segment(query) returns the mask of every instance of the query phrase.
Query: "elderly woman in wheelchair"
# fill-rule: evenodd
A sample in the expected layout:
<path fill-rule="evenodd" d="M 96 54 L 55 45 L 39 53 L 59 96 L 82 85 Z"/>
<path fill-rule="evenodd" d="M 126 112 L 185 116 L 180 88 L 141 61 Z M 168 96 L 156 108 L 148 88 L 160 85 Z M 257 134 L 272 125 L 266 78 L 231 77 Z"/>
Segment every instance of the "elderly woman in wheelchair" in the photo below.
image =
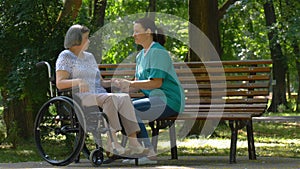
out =
<path fill-rule="evenodd" d="M 113 154 L 121 156 L 145 155 L 150 151 L 141 145 L 137 138 L 137 134 L 140 130 L 135 114 L 131 99 L 129 95 L 124 93 L 108 93 L 105 88 L 113 85 L 112 80 L 105 80 L 101 77 L 99 68 L 92 53 L 84 51 L 89 47 L 89 30 L 87 27 L 80 25 L 72 25 L 66 33 L 64 44 L 65 50 L 60 53 L 56 61 L 55 71 L 56 87 L 60 92 L 67 89 L 78 89 L 71 91 L 73 98 L 78 98 L 80 107 L 94 107 L 101 108 L 97 110 L 104 113 L 107 123 L 109 132 L 107 149 L 108 155 Z M 54 165 L 69 165 L 71 157 L 67 157 L 69 160 L 57 161 L 58 155 L 51 157 L 50 153 L 44 151 L 45 147 L 42 147 L 42 141 L 43 134 L 41 131 L 52 126 L 45 126 L 50 124 L 49 120 L 45 122 L 47 118 L 43 117 L 43 113 L 39 113 L 35 123 L 36 142 L 44 159 Z M 76 136 L 75 141 L 77 145 L 82 139 L 80 135 L 84 135 L 76 128 L 71 130 L 72 126 L 70 127 L 61 127 L 59 130 L 56 126 L 53 133 L 58 134 L 64 134 L 74 132 Z M 40 112 L 42 112 L 58 102 L 67 104 L 71 103 L 76 106 L 76 103 L 68 98 L 62 96 L 53 98 L 49 101 L 41 108 Z M 116 133 L 122 130 L 128 137 L 128 147 L 126 148 L 117 142 L 117 138 Z M 77 113 L 77 121 L 81 122 L 81 127 L 84 123 L 89 128 L 89 121 L 86 121 L 86 117 L 84 117 L 86 113 L 84 108 L 82 110 L 82 115 Z M 60 116 L 62 115 L 55 115 L 56 121 L 60 120 L 61 125 L 65 117 Z M 48 140 L 54 135 L 47 134 Z M 75 152 L 78 157 L 81 150 Z M 58 125 L 57 121 L 52 125 Z M 73 160 L 74 153 L 71 154 Z"/>
<path fill-rule="evenodd" d="M 140 129 L 135 116 L 134 108 L 132 104 L 130 96 L 128 94 L 120 93 L 107 93 L 104 87 L 111 87 L 111 81 L 109 80 L 104 81 L 101 76 L 97 64 L 93 55 L 85 51 L 88 47 L 89 43 L 89 30 L 87 27 L 79 25 L 72 25 L 66 33 L 64 44 L 66 49 L 60 53 L 56 63 L 56 85 L 58 89 L 63 89 L 75 87 L 79 87 L 79 93 L 75 93 L 81 100 L 82 106 L 90 106 L 97 105 L 103 109 L 103 111 L 107 116 L 113 131 L 112 136 L 112 140 L 117 140 L 116 133 L 118 131 L 122 131 L 122 125 L 129 140 L 129 148 L 127 152 L 121 145 L 116 142 L 115 146 L 119 154 L 139 154 L 144 153 L 148 150 L 137 141 L 136 136 Z"/>

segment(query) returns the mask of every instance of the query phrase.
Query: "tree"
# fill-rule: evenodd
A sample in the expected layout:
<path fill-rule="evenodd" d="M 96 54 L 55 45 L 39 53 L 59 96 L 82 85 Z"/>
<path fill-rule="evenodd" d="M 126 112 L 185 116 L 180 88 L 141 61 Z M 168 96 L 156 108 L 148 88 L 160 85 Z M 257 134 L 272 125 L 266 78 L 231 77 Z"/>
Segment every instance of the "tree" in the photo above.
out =
<path fill-rule="evenodd" d="M 218 56 L 214 55 L 207 56 L 207 54 L 212 52 L 206 52 L 207 48 L 206 44 L 201 43 L 200 36 L 194 35 L 195 31 L 190 25 L 189 30 L 189 35 L 190 47 L 189 54 L 185 61 L 199 61 L 201 57 L 206 61 L 219 59 L 219 56 L 221 56 L 221 45 L 220 40 L 219 23 L 220 19 L 224 16 L 225 12 L 235 0 L 230 0 L 226 1 L 220 9 L 218 9 L 218 0 L 212 0 L 209 1 L 205 0 L 201 0 L 197 1 L 189 0 L 189 22 L 194 25 L 202 31 L 208 38 L 211 42 L 215 48 L 219 55 Z M 205 122 L 203 121 L 196 121 L 195 123 L 187 135 L 191 135 L 195 134 L 199 135 Z M 184 134 L 187 128 L 190 128 L 190 122 L 186 121 L 183 128 L 181 129 L 180 133 Z M 200 50 L 195 53 L 192 49 Z M 198 56 L 196 53 L 202 55 L 204 56 Z M 202 133 L 206 135 L 211 133 Z"/>
<path fill-rule="evenodd" d="M 36 43 L 30 38 L 36 38 L 36 40 L 41 40 L 39 36 L 46 35 L 41 31 L 45 31 L 37 28 L 34 33 L 29 29 L 38 25 L 44 25 L 48 24 L 48 20 L 44 20 L 43 23 L 37 21 L 43 16 L 47 14 L 41 13 L 32 17 L 36 11 L 32 12 L 37 8 L 43 8 L 44 2 L 39 5 L 30 1 L 24 1 L 20 3 L 17 1 L 1 1 L 1 11 L 4 11 L 5 15 L 3 13 L 0 18 L 1 28 L 2 26 L 0 44 L 1 42 L 1 64 L 0 68 L 1 72 L 1 84 L 0 84 L 4 107 L 3 116 L 6 125 L 7 137 L 16 147 L 17 141 L 21 138 L 29 138 L 32 132 L 34 115 L 33 109 L 35 108 L 35 104 L 42 98 L 37 97 L 33 99 L 30 98 L 36 96 L 33 89 L 34 84 L 38 81 L 33 78 L 37 73 L 31 72 L 33 65 L 32 61 L 34 60 L 31 55 L 38 51 L 34 48 L 28 47 L 34 43 Z M 43 91 L 37 90 L 35 92 L 41 92 Z"/>
<path fill-rule="evenodd" d="M 28 0 L 5 0 L 0 2 L 1 11 L 5 11 L 0 17 L 1 31 L 0 44 L 1 42 L 0 69 L 1 78 L 0 87 L 4 107 L 3 114 L 7 132 L 7 141 L 12 142 L 14 147 L 17 146 L 18 141 L 31 138 L 35 116 L 38 110 L 47 99 L 47 77 L 42 70 L 40 74 L 34 64 L 41 60 L 46 60 L 53 64 L 59 51 L 62 51 L 63 37 L 70 20 L 68 22 L 64 19 L 56 19 L 63 18 L 66 14 L 75 17 L 72 12 L 79 12 L 73 9 L 71 13 L 62 12 L 59 18 L 58 15 L 62 8 L 64 11 L 67 6 L 62 4 L 58 1 L 46 1 L 38 0 L 34 1 Z"/>
<path fill-rule="evenodd" d="M 220 53 L 220 41 L 218 25 L 218 14 L 217 12 L 218 8 L 218 4 L 217 0 L 207 1 L 203 0 L 197 1 L 190 0 L 189 3 L 189 22 L 194 25 L 198 28 L 208 37 L 215 47 L 218 52 Z M 190 48 L 197 49 L 202 48 L 199 46 L 192 46 L 195 45 L 199 45 L 199 41 L 200 37 L 198 36 L 193 35 L 194 33 L 194 29 L 193 31 L 190 25 L 189 30 L 189 36 L 191 48 L 190 47 L 188 58 L 185 59 L 188 61 L 199 61 L 201 56 L 199 56 Z M 207 58 L 208 61 L 211 58 Z"/>
<path fill-rule="evenodd" d="M 287 61 L 282 52 L 280 43 L 278 41 L 278 31 L 275 26 L 275 28 L 271 29 L 268 34 L 270 47 L 272 62 L 273 60 L 273 70 L 272 68 L 273 80 L 275 81 L 275 85 L 273 85 L 272 100 L 272 102 L 268 110 L 268 111 L 277 112 L 277 107 L 282 104 L 285 105 L 287 104 L 286 97 L 286 81 L 285 83 L 286 77 L 287 65 Z M 276 18 L 275 11 L 272 0 L 268 0 L 264 5 L 264 10 L 266 18 L 266 23 L 268 27 L 270 27 L 277 23 Z"/>
<path fill-rule="evenodd" d="M 288 104 L 287 108 L 292 111 L 295 110 L 299 112 L 299 106 L 300 102 L 299 91 L 300 91 L 299 84 L 300 65 L 299 60 L 300 53 L 299 44 L 299 33 L 298 35 L 300 25 L 299 22 L 299 16 L 298 16 L 300 9 L 300 1 L 295 1 L 286 0 L 284 1 L 280 1 L 277 6 L 279 6 L 277 11 L 277 16 L 279 16 L 278 21 L 277 28 L 280 32 L 279 33 L 280 42 L 284 45 L 281 46 L 284 54 L 286 56 L 288 65 L 287 75 L 287 84 L 286 84 L 288 92 L 288 103 L 294 101 L 291 93 L 293 92 L 298 94 L 298 98 L 296 98 L 296 107 L 291 107 L 292 104 Z"/>
<path fill-rule="evenodd" d="M 107 0 L 94 0 L 94 10 L 92 19 L 92 23 L 91 27 L 93 31 L 91 32 L 95 32 L 98 29 L 102 27 L 104 25 L 105 15 L 106 8 L 107 4 Z M 101 63 L 102 53 L 102 36 L 100 32 L 99 39 L 99 43 L 96 48 L 94 48 L 93 52 L 95 56 L 97 63 Z"/>

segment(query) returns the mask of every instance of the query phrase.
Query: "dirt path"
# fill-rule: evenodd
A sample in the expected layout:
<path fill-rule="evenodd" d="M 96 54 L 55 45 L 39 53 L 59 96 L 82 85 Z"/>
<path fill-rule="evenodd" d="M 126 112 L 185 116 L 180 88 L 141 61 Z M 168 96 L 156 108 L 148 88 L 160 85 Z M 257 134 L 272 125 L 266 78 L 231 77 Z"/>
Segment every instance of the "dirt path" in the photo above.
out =
<path fill-rule="evenodd" d="M 210 157 L 204 156 L 187 156 L 185 157 L 181 157 L 177 160 L 169 160 L 168 157 L 161 157 L 156 165 L 135 166 L 133 165 L 124 164 L 119 160 L 114 162 L 110 164 L 101 165 L 100 169 L 101 168 L 109 168 L 113 169 L 120 168 L 149 168 L 165 169 L 170 168 L 175 169 L 179 168 L 188 169 L 194 168 L 205 169 L 240 169 L 280 169 L 284 168 L 289 169 L 300 169 L 300 158 L 294 158 L 262 157 L 258 157 L 257 160 L 250 160 L 246 157 L 237 157 L 237 164 L 228 164 L 228 156 L 208 156 Z M 51 165 L 45 162 L 32 162 L 12 163 L 8 164 L 0 163 L 0 168 L 85 168 L 83 169 L 89 168 L 93 168 L 90 162 L 86 160 L 82 160 L 82 162 L 78 163 L 73 163 L 67 166 L 59 167 Z"/>

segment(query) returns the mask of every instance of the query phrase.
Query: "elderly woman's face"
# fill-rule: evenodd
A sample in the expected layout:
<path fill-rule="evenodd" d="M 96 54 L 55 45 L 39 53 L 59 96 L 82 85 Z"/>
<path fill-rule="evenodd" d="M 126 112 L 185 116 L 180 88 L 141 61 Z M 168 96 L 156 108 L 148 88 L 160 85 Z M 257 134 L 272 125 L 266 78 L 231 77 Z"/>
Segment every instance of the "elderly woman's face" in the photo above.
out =
<path fill-rule="evenodd" d="M 83 33 L 82 37 L 82 41 L 80 46 L 82 47 L 82 50 L 87 50 L 89 46 L 89 41 L 90 43 L 89 38 L 89 33 L 87 32 L 85 33 Z"/>

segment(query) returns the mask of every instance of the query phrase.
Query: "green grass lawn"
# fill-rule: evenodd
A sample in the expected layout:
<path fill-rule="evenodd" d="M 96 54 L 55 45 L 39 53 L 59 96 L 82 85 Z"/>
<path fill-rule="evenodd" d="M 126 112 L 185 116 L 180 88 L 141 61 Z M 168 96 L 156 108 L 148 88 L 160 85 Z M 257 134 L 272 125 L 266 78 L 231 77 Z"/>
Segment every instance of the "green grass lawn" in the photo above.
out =
<path fill-rule="evenodd" d="M 287 157 L 300 158 L 300 123 L 275 123 L 259 122 L 255 122 L 253 125 L 255 143 L 256 151 L 257 156 L 274 157 Z M 183 156 L 190 155 L 213 156 L 217 155 L 224 156 L 229 156 L 230 140 L 230 127 L 222 125 L 224 126 L 219 126 L 216 130 L 217 136 L 212 137 L 208 138 L 184 138 L 177 142 L 179 155 Z M 237 156 L 248 156 L 247 144 L 247 134 L 245 129 L 239 131 L 238 135 L 237 152 Z M 169 141 L 166 139 L 163 143 L 160 141 L 159 149 L 163 149 L 162 154 L 165 155 L 170 155 L 169 146 Z"/>
<path fill-rule="evenodd" d="M 299 123 L 276 123 L 256 122 L 254 125 L 254 132 L 256 151 L 257 156 L 289 157 L 300 158 L 300 133 L 299 129 L 300 125 Z M 190 138 L 178 139 L 178 156 L 184 156 L 188 155 L 193 156 L 199 155 L 202 156 L 229 156 L 230 136 L 230 129 L 226 126 L 221 126 L 216 129 L 217 137 L 205 138 Z M 25 142 L 17 147 L 17 149 L 12 149 L 11 145 L 3 143 L 0 146 L 0 163 L 32 161 L 41 161 L 42 159 L 38 154 L 33 140 Z M 158 151 L 160 156 L 170 155 L 169 146 L 168 134 L 167 130 L 162 130 L 160 133 Z M 247 148 L 246 131 L 240 129 L 239 133 L 237 149 L 237 156 L 247 156 L 248 154 Z"/>

